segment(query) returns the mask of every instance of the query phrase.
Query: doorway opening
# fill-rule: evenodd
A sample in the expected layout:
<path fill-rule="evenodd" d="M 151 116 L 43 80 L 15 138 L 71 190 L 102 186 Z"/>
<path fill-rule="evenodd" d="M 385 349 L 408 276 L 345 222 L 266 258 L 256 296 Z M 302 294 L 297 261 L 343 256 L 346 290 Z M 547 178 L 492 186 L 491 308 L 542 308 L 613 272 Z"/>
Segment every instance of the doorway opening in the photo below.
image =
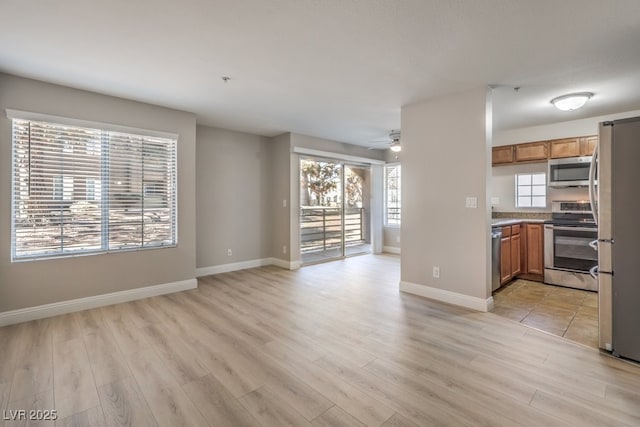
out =
<path fill-rule="evenodd" d="M 333 160 L 314 158 L 300 158 L 300 213 L 299 217 L 300 231 L 300 257 L 303 264 L 307 264 L 342 258 L 353 255 L 371 253 L 371 175 L 370 166 L 366 165 L 350 164 Z"/>

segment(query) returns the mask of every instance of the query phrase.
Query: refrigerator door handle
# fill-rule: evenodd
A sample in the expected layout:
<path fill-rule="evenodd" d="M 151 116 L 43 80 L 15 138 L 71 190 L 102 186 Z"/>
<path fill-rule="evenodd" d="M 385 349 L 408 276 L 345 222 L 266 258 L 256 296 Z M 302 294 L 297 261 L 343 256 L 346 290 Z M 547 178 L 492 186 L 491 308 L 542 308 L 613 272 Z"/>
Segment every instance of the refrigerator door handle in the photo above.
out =
<path fill-rule="evenodd" d="M 596 185 L 595 180 L 596 173 L 599 143 L 597 143 L 592 157 L 589 172 L 589 199 L 594 219 L 596 226 L 598 223 L 598 216 L 597 197 L 595 185 Z"/>
<path fill-rule="evenodd" d="M 598 266 L 596 265 L 589 270 L 589 274 L 590 274 L 592 278 L 597 279 L 598 273 Z"/>
<path fill-rule="evenodd" d="M 598 251 L 598 241 L 597 239 L 592 241 L 588 244 L 593 250 Z"/>

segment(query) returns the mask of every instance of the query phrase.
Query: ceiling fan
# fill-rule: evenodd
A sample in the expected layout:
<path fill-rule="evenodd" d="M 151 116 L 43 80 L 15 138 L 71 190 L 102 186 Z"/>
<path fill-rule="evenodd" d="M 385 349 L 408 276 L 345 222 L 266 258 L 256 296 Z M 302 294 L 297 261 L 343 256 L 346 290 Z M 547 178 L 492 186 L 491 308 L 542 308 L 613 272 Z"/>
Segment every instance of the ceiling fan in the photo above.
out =
<path fill-rule="evenodd" d="M 400 152 L 402 148 L 400 142 L 400 136 L 401 134 L 399 130 L 392 130 L 389 134 L 388 140 L 379 142 L 374 142 L 375 146 L 369 147 L 369 149 L 389 149 L 394 152 Z"/>

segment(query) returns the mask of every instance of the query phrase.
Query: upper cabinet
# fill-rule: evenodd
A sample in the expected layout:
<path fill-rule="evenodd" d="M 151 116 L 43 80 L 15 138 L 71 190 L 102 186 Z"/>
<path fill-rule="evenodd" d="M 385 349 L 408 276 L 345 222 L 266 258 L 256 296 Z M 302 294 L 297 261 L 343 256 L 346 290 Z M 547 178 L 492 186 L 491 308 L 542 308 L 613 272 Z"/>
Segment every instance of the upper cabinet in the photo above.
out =
<path fill-rule="evenodd" d="M 493 147 L 492 152 L 492 164 L 503 164 L 512 163 L 514 160 L 514 145 L 505 146 Z"/>
<path fill-rule="evenodd" d="M 593 155 L 598 141 L 598 136 L 589 136 L 580 138 L 580 156 L 589 156 Z"/>
<path fill-rule="evenodd" d="M 555 159 L 560 158 L 575 157 L 580 156 L 580 138 L 566 138 L 562 139 L 550 141 L 550 157 L 548 158 Z"/>
<path fill-rule="evenodd" d="M 548 144 L 545 140 L 541 142 L 536 142 L 520 144 L 515 145 L 515 162 L 531 161 L 535 161 L 546 160 L 548 157 Z"/>
<path fill-rule="evenodd" d="M 503 146 L 493 147 L 492 152 L 492 165 L 502 165 L 526 162 L 532 162 L 545 161 L 548 159 L 552 159 L 583 156 L 588 156 L 592 155 L 597 144 L 598 136 L 586 136 L 582 137 L 566 138 L 548 141 L 533 142 Z"/>

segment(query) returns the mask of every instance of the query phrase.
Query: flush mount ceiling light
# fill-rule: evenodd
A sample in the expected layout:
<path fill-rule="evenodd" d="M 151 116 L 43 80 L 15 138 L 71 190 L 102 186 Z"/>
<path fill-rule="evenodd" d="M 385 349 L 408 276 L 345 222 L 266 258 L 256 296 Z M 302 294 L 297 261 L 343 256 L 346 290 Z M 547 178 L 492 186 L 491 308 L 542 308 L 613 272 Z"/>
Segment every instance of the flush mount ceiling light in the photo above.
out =
<path fill-rule="evenodd" d="M 562 111 L 572 111 L 580 108 L 585 105 L 588 100 L 594 95 L 590 92 L 581 92 L 579 93 L 574 93 L 561 96 L 555 98 L 550 101 L 556 108 Z"/>
<path fill-rule="evenodd" d="M 390 140 L 391 138 L 391 142 L 389 145 L 390 150 L 393 152 L 400 152 L 402 149 L 400 142 L 400 131 L 398 131 L 392 130 L 389 135 Z"/>

